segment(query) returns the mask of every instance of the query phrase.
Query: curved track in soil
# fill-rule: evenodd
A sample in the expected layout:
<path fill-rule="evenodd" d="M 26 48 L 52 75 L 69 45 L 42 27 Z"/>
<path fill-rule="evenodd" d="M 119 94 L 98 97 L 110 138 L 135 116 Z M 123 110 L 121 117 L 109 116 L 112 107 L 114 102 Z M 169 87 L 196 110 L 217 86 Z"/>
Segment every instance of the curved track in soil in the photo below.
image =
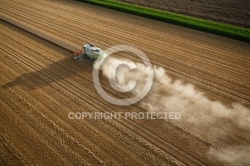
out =
<path fill-rule="evenodd" d="M 249 145 L 250 134 L 236 127 L 232 128 L 232 135 L 228 135 L 226 139 L 207 136 L 207 126 L 200 126 L 194 131 L 190 125 L 170 121 L 156 120 L 134 120 L 130 119 L 94 120 L 87 119 L 81 120 L 73 120 L 68 118 L 68 112 L 96 111 L 111 112 L 146 111 L 137 104 L 127 107 L 121 107 L 109 104 L 101 98 L 94 88 L 92 78 L 92 65 L 85 62 L 77 62 L 71 59 L 71 51 L 80 48 L 82 44 L 92 42 L 105 49 L 117 44 L 126 44 L 135 46 L 145 52 L 153 64 L 164 67 L 171 77 L 193 84 L 202 91 L 211 99 L 220 101 L 227 105 L 233 102 L 237 102 L 250 107 L 250 49 L 249 44 L 188 29 L 88 5 L 70 1 L 35 1 L 18 0 L 13 2 L 5 1 L 0 1 L 1 25 L 1 41 L 0 45 L 1 57 L 1 101 L 0 162 L 9 165 L 29 164 L 48 165 L 56 164 L 67 165 L 121 165 L 208 165 L 219 164 L 209 159 L 207 152 L 210 147 L 223 149 L 229 145 Z M 115 96 L 123 96 L 113 90 L 106 79 L 102 77 L 103 87 Z M 219 135 L 225 132 L 218 125 L 208 122 L 214 127 L 213 132 Z M 128 57 L 136 61 L 136 57 Z"/>

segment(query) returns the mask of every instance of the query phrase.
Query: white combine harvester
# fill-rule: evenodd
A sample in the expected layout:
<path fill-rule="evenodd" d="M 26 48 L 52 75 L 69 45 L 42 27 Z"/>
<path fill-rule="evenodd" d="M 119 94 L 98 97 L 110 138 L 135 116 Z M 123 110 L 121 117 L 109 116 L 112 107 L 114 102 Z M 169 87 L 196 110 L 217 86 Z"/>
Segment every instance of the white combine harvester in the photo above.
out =
<path fill-rule="evenodd" d="M 104 51 L 101 49 L 97 47 L 93 44 L 89 43 L 91 44 L 85 44 L 82 49 L 75 51 L 73 54 L 74 57 L 72 57 L 76 60 L 83 60 L 85 59 L 92 62 L 99 58 L 99 57 L 104 55 Z"/>

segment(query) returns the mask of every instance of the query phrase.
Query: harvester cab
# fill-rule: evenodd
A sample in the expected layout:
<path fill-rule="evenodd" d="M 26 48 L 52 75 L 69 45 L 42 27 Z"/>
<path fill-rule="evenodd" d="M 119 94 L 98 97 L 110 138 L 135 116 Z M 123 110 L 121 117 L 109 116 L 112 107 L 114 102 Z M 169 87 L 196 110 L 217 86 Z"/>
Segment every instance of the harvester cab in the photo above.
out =
<path fill-rule="evenodd" d="M 73 54 L 74 57 L 72 57 L 76 60 L 83 60 L 85 59 L 92 62 L 99 58 L 101 56 L 103 56 L 104 52 L 103 50 L 97 47 L 93 44 L 89 43 L 91 44 L 85 44 L 82 49 L 75 51 Z"/>

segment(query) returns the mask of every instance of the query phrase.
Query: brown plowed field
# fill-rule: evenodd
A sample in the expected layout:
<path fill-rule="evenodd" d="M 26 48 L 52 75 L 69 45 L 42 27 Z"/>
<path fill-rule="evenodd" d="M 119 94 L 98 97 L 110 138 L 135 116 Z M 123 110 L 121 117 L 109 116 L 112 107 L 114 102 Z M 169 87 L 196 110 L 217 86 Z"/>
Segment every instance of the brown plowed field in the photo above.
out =
<path fill-rule="evenodd" d="M 225 120 L 216 122 L 205 118 L 206 123 L 192 124 L 182 121 L 170 120 L 104 119 L 99 120 L 87 119 L 70 119 L 67 115 L 71 112 L 143 112 L 147 111 L 138 104 L 124 107 L 113 105 L 105 101 L 95 90 L 92 79 L 92 64 L 82 61 L 74 61 L 71 56 L 73 50 L 79 48 L 86 43 L 94 43 L 104 49 L 119 44 L 125 44 L 134 46 L 145 52 L 153 64 L 164 68 L 171 77 L 194 85 L 208 97 L 212 100 L 221 102 L 226 106 L 230 106 L 233 101 L 250 108 L 250 44 L 155 21 L 72 1 L 37 1 L 23 0 L 9 1 L 0 1 L 1 24 L 0 63 L 1 68 L 0 107 L 0 147 L 0 165 L 122 165 L 208 165 L 249 164 L 249 159 L 245 157 L 240 160 L 219 160 L 216 154 L 211 156 L 211 149 L 221 150 L 235 157 L 238 151 L 229 147 L 237 146 L 247 150 L 241 152 L 245 155 L 249 153 L 250 137 L 249 130 L 237 127 L 233 122 Z M 125 97 L 111 88 L 106 78 L 101 77 L 104 89 L 115 96 Z M 135 61 L 140 61 L 136 57 L 125 55 Z M 244 114 L 249 117 L 249 111 Z"/>
<path fill-rule="evenodd" d="M 249 16 L 250 18 L 250 1 L 246 0 L 234 1 L 236 0 L 179 0 L 126 0 L 118 0 L 120 1 L 149 7 L 158 9 L 177 13 L 196 17 L 214 21 L 246 27 L 250 28 Z"/>

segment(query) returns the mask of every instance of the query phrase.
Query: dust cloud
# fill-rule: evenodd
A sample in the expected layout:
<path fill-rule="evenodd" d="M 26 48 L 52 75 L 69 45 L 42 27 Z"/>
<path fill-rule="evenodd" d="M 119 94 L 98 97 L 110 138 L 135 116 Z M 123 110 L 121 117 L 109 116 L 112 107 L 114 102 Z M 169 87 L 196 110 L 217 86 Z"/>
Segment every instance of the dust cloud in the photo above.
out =
<path fill-rule="evenodd" d="M 154 80 L 151 88 L 146 97 L 139 102 L 139 105 L 148 111 L 159 112 L 163 111 L 176 112 L 180 112 L 182 116 L 181 120 L 177 123 L 192 125 L 194 130 L 194 131 L 202 126 L 210 126 L 204 132 L 205 135 L 212 140 L 216 140 L 218 137 L 223 138 L 223 135 L 213 134 L 213 125 L 210 124 L 223 120 L 227 123 L 221 126 L 220 129 L 227 134 L 230 134 L 230 126 L 236 126 L 243 130 L 250 131 L 250 109 L 240 104 L 236 103 L 231 104 L 231 106 L 225 106 L 219 101 L 212 101 L 207 97 L 192 84 L 185 84 L 180 80 L 174 80 L 167 74 L 165 69 L 155 66 L 150 69 L 154 71 Z M 148 68 L 142 64 L 133 62 L 127 59 L 120 59 L 109 56 L 101 66 L 101 70 L 106 77 L 110 79 L 115 77 L 120 87 L 126 86 L 126 90 L 133 89 L 130 91 L 133 95 L 137 95 L 143 88 L 148 72 Z M 208 152 L 208 156 L 222 162 L 232 165 L 244 165 L 250 161 L 246 156 L 250 156 L 250 146 L 230 146 L 223 150 L 219 150 L 213 147 L 210 148 Z M 135 66 L 137 67 L 135 69 L 131 69 L 126 65 Z M 131 82 L 132 79 L 137 83 L 135 87 Z M 112 70 L 116 70 L 116 74 L 110 74 L 113 73 Z"/>
<path fill-rule="evenodd" d="M 221 162 L 222 162 L 227 165 L 242 166 L 249 166 L 250 164 L 249 155 L 250 157 L 250 146 L 247 147 L 243 146 L 229 146 L 225 148 L 227 149 L 225 150 L 219 150 L 215 148 L 211 147 L 208 152 L 208 154 L 211 159 L 215 159 Z"/>

